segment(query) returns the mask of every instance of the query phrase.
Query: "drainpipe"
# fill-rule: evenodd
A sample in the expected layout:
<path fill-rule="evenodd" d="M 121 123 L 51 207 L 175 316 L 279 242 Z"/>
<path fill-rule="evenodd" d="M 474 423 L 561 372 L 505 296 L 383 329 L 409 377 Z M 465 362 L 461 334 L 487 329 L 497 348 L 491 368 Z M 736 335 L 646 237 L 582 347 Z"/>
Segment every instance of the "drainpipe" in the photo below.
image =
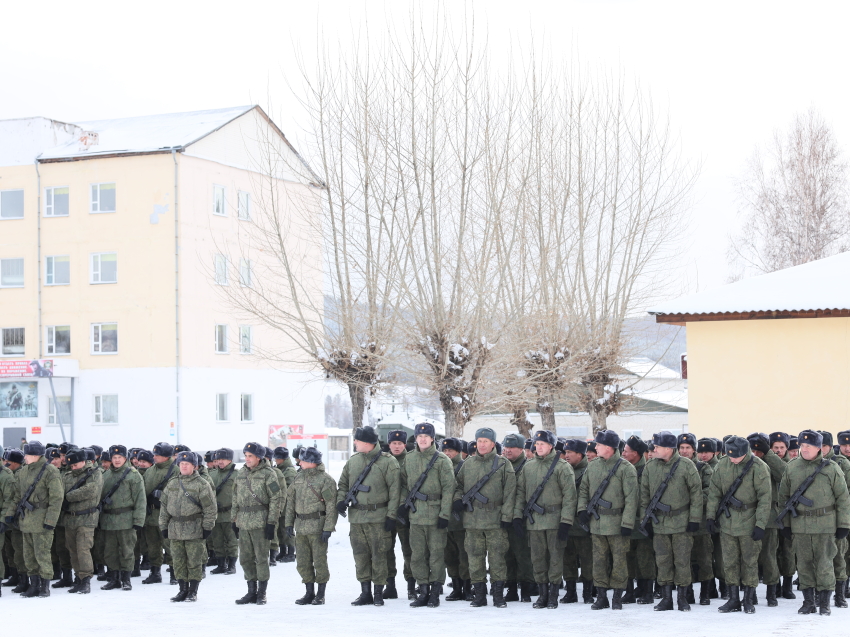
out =
<path fill-rule="evenodd" d="M 43 358 L 43 346 L 42 305 L 42 273 L 41 269 L 42 265 L 41 258 L 41 198 L 40 175 L 38 159 L 36 158 L 34 162 L 37 175 L 37 278 L 37 297 L 38 331 L 38 359 Z M 58 405 L 56 405 L 56 412 L 58 415 Z"/>
<path fill-rule="evenodd" d="M 174 223 L 175 289 L 175 424 L 175 442 L 180 443 L 180 318 L 179 285 L 179 236 L 178 213 L 178 163 L 176 157 L 176 149 L 172 148 L 172 156 L 174 167 Z"/>

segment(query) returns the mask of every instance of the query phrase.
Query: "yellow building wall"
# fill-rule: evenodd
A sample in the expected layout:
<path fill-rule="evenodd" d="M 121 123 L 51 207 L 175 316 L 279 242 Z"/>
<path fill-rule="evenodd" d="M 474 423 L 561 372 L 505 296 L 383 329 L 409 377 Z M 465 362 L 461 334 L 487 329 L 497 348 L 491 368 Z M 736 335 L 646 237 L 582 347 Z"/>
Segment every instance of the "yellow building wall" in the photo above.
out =
<path fill-rule="evenodd" d="M 795 435 L 806 427 L 836 432 L 850 428 L 850 318 L 691 322 L 687 324 L 689 415 L 689 430 L 699 436 L 721 437 L 727 434 L 745 435 L 756 431 L 765 432 L 784 431 Z"/>

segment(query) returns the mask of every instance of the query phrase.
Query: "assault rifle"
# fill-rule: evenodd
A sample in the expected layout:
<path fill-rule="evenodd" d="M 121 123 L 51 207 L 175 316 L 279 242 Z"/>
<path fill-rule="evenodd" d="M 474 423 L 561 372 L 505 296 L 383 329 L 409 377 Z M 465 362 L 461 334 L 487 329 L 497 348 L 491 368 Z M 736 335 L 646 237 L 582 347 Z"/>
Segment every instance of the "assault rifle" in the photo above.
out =
<path fill-rule="evenodd" d="M 615 474 L 623 460 L 620 457 L 601 483 L 588 503 L 587 508 L 587 513 L 593 516 L 597 520 L 601 519 L 597 509 L 600 506 L 605 509 L 610 509 L 613 505 L 606 500 L 602 499 L 602 495 L 605 491 L 611 479 Z M 589 526 L 579 522 L 580 527 L 587 532 L 590 532 Z"/>
<path fill-rule="evenodd" d="M 35 479 L 31 484 L 23 495 L 13 517 L 13 522 L 23 518 L 26 514 L 28 512 L 35 510 L 35 506 L 30 503 L 29 499 L 32 495 L 37 485 L 40 481 L 49 463 L 45 461 Z"/>
<path fill-rule="evenodd" d="M 728 518 L 732 517 L 728 507 L 738 508 L 742 507 L 743 503 L 735 497 L 735 493 L 742 483 L 743 479 L 754 464 L 755 456 L 748 462 L 739 475 L 733 482 L 730 487 L 721 500 L 715 515 L 715 519 L 719 519 L 722 513 Z"/>
<path fill-rule="evenodd" d="M 381 456 L 381 452 L 379 449 L 375 456 L 365 467 L 346 494 L 343 502 L 346 508 L 358 504 L 357 497 L 357 492 L 370 492 L 371 486 L 361 484 L 375 463 Z M 346 513 L 344 509 L 341 513 L 342 517 L 346 517 Z"/>
<path fill-rule="evenodd" d="M 802 504 L 808 507 L 812 507 L 814 503 L 811 499 L 807 498 L 803 495 L 817 476 L 827 466 L 832 462 L 830 459 L 824 459 L 812 474 L 807 477 L 800 485 L 792 496 L 785 504 L 782 510 L 777 517 L 776 521 L 780 529 L 785 529 L 783 518 L 790 513 L 792 517 L 798 517 L 798 513 L 796 509 L 797 504 Z"/>
<path fill-rule="evenodd" d="M 427 477 L 429 472 L 435 463 L 438 457 L 436 450 L 425 469 L 411 489 L 403 504 L 406 509 L 415 513 L 417 510 L 415 504 L 416 500 L 424 501 L 428 501 L 428 496 L 419 492 Z"/>
<path fill-rule="evenodd" d="M 668 486 L 669 481 L 673 476 L 681 461 L 681 458 L 675 462 L 667 475 L 659 485 L 647 508 L 639 529 L 642 533 L 646 533 L 646 526 L 650 520 L 655 524 L 660 523 L 656 515 L 656 510 L 667 512 L 671 510 L 670 506 L 660 502 Z"/>
<path fill-rule="evenodd" d="M 537 487 L 530 498 L 528 500 L 523 512 L 523 519 L 528 519 L 530 524 L 534 524 L 534 520 L 533 516 L 535 513 L 541 515 L 545 514 L 545 509 L 537 503 L 537 502 L 560 459 L 560 455 L 556 452 L 553 460 L 541 483 Z"/>
<path fill-rule="evenodd" d="M 473 511 L 473 499 L 483 504 L 487 504 L 490 500 L 479 492 L 498 469 L 500 456 L 495 456 L 491 471 L 484 476 L 469 490 L 462 495 L 461 502 L 468 512 Z M 460 520 L 460 516 L 456 511 L 451 514 L 456 520 Z"/>

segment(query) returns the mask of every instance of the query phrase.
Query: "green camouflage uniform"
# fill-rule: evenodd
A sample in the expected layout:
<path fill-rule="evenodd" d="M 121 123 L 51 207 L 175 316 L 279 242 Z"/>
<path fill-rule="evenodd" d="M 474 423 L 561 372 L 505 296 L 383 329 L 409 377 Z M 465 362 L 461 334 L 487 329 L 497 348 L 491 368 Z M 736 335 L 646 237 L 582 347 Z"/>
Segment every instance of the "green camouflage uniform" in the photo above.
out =
<path fill-rule="evenodd" d="M 93 576 L 94 569 L 91 551 L 94 543 L 94 533 L 98 523 L 100 514 L 98 508 L 102 492 L 103 474 L 88 460 L 82 468 L 65 472 L 62 478 L 65 493 L 61 517 L 65 530 L 65 538 L 74 571 L 80 579 Z M 88 476 L 81 485 L 71 490 L 84 476 Z"/>
<path fill-rule="evenodd" d="M 236 473 L 236 466 L 231 462 L 225 467 L 218 470 L 212 475 L 217 503 L 217 516 L 216 523 L 211 536 L 213 549 L 217 558 L 234 558 L 238 556 L 238 542 L 231 524 L 231 513 Z"/>
<path fill-rule="evenodd" d="M 153 493 L 158 487 L 162 492 L 167 485 L 166 476 L 169 482 L 179 473 L 179 469 L 170 457 L 165 461 L 153 465 L 144 473 L 144 482 L 146 501 L 146 517 L 144 527 L 144 532 L 147 545 L 149 561 L 152 567 L 160 568 L 163 563 L 163 553 L 168 547 L 168 540 L 163 539 L 160 533 L 159 521 L 161 502 L 154 497 Z"/>
<path fill-rule="evenodd" d="M 775 519 L 779 512 L 778 497 L 778 488 L 787 466 L 773 451 L 769 450 L 762 459 L 769 469 L 771 476 L 773 509 L 769 527 L 766 529 L 759 556 L 759 565 L 762 570 L 762 580 L 765 585 L 774 585 L 780 583 L 780 573 L 777 558 L 779 547 L 778 525 L 776 524 Z"/>
<path fill-rule="evenodd" d="M 280 547 L 280 526 L 284 514 L 287 485 L 283 472 L 276 464 L 273 459 L 268 459 L 269 465 L 272 469 L 278 481 L 281 491 L 284 495 L 279 517 L 274 522 L 275 526 L 275 530 L 273 538 L 269 544 L 270 551 L 277 553 Z"/>
<path fill-rule="evenodd" d="M 287 492 L 297 474 L 297 471 L 292 462 L 291 458 L 286 458 L 280 464 L 276 464 L 276 470 L 282 474 Z M 283 518 L 284 512 L 282 511 L 279 521 L 277 538 L 279 546 L 295 547 L 296 542 L 295 538 L 290 538 L 285 531 L 285 526 Z"/>
<path fill-rule="evenodd" d="M 833 562 L 837 586 L 843 584 L 847 579 L 848 574 L 845 559 L 848 548 L 848 539 L 844 538 L 836 541 L 836 553 Z M 837 455 L 831 450 L 824 457 L 833 461 L 840 468 L 848 486 L 850 489 L 850 462 L 842 455 Z"/>
<path fill-rule="evenodd" d="M 116 491 L 111 496 L 112 502 L 108 505 L 104 503 L 99 520 L 99 527 L 104 531 L 104 561 L 109 569 L 115 571 L 131 571 L 133 567 L 136 532 L 134 526 L 142 527 L 145 521 L 146 507 L 144 484 L 142 477 L 134 467 L 127 461 L 119 468 L 112 467 L 103 477 L 101 498 L 105 497 L 127 470 L 129 471 Z"/>
<path fill-rule="evenodd" d="M 184 581 L 200 581 L 202 577 L 202 570 L 207 558 L 204 532 L 211 532 L 216 522 L 217 511 L 214 491 L 208 480 L 201 476 L 197 470 L 187 476 L 179 474 L 166 485 L 160 501 L 159 518 L 160 531 L 167 530 L 175 578 Z"/>
<path fill-rule="evenodd" d="M 494 449 L 485 455 L 477 453 L 467 458 L 456 476 L 457 484 L 453 500 L 458 500 L 492 469 L 494 461 L 498 461 L 498 469 L 478 492 L 489 500 L 486 504 L 473 500 L 473 511 L 465 510 L 462 515 L 465 532 L 465 548 L 469 563 L 470 578 L 473 584 L 486 582 L 488 561 L 492 582 L 506 582 L 507 572 L 505 557 L 508 546 L 507 532 L 501 523 L 511 523 L 516 499 L 516 477 L 511 463 L 503 457 L 497 457 Z"/>
<path fill-rule="evenodd" d="M 15 476 L 9 468 L 0 464 L 0 522 L 4 522 L 7 517 L 13 517 L 15 504 L 20 498 L 17 488 L 17 481 Z M 7 534 L 5 531 L 0 534 L 0 579 L 5 579 L 5 560 L 3 559 L 4 541 Z M 12 560 L 10 560 L 10 565 L 12 564 Z"/>
<path fill-rule="evenodd" d="M 577 511 L 586 511 L 589 502 L 605 479 L 618 463 L 616 470 L 600 498 L 610 503 L 612 508 L 597 507 L 598 520 L 591 516 L 589 525 L 593 547 L 593 569 L 595 586 L 604 589 L 625 589 L 628 577 L 627 556 L 630 538 L 621 534 L 623 528 L 631 530 L 635 523 L 639 500 L 638 480 L 635 468 L 627 461 L 622 458 L 618 450 L 609 459 L 597 458 L 597 462 L 590 463 L 581 482 L 578 494 Z"/>
<path fill-rule="evenodd" d="M 533 572 L 531 566 L 530 549 L 527 538 L 518 535 L 512 526 L 508 531 L 508 540 L 509 546 L 506 556 L 507 582 L 533 582 Z M 510 461 L 517 477 L 521 472 L 527 460 L 523 452 L 515 461 Z"/>
<path fill-rule="evenodd" d="M 579 577 L 579 568 L 581 568 L 581 580 L 589 586 L 593 581 L 593 551 L 591 535 L 583 529 L 576 523 L 571 527 L 564 552 L 564 579 L 577 581 Z M 576 492 L 578 493 L 580 486 L 589 464 L 588 458 L 584 457 L 573 469 L 576 483 Z"/>
<path fill-rule="evenodd" d="M 60 564 L 62 569 L 68 569 L 72 568 L 71 557 L 66 545 L 65 531 L 61 514 L 59 520 L 53 534 L 53 541 L 51 551 L 52 564 Z M 67 465 L 58 466 L 60 481 L 69 470 Z"/>
<path fill-rule="evenodd" d="M 700 529 L 695 533 L 690 534 L 693 538 L 693 546 L 691 552 L 691 564 L 697 575 L 697 581 L 701 582 L 714 579 L 713 558 L 714 550 L 712 538 L 705 522 L 707 515 L 704 507 L 702 520 L 700 524 Z M 714 469 L 708 463 L 704 463 L 697 460 L 693 461 L 697 468 L 702 487 L 703 503 L 705 503 Z"/>
<path fill-rule="evenodd" d="M 330 575 L 327 559 L 328 543 L 321 540 L 322 532 L 334 532 L 338 515 L 336 507 L 337 497 L 337 486 L 333 479 L 326 473 L 324 464 L 320 463 L 315 468 L 303 469 L 296 474 L 287 492 L 284 514 L 284 528 L 293 527 L 295 532 L 297 570 L 302 579 L 302 583 L 309 584 L 313 583 L 324 584 L 329 581 Z"/>
<path fill-rule="evenodd" d="M 410 544 L 410 535 L 409 528 L 400 521 L 390 535 L 390 545 L 387 552 L 388 578 L 393 580 L 397 575 L 397 570 L 395 548 L 396 537 L 398 539 L 402 549 L 403 559 L 403 575 L 406 581 L 413 578 L 411 564 L 412 550 Z M 404 464 L 408 453 L 405 448 L 400 454 L 392 456 L 398 461 L 400 471 L 400 476 L 404 469 Z"/>
<path fill-rule="evenodd" d="M 448 576 L 453 579 L 460 579 L 465 581 L 470 579 L 468 556 L 465 547 L 465 532 L 463 526 L 463 520 L 457 520 L 450 515 L 445 552 L 445 560 Z M 460 453 L 451 459 L 455 478 L 464 462 Z"/>
<path fill-rule="evenodd" d="M 652 539 L 643 533 L 639 529 L 643 514 L 642 508 L 638 507 L 630 541 L 630 549 L 627 557 L 629 565 L 629 578 L 654 581 L 656 576 L 655 558 Z M 642 455 L 635 466 L 639 491 L 642 477 L 646 464 L 646 460 Z"/>
<path fill-rule="evenodd" d="M 53 574 L 53 567 L 51 561 L 51 549 L 54 530 L 45 530 L 44 525 L 55 527 L 60 515 L 63 498 L 63 487 L 58 469 L 41 457 L 36 462 L 22 466 L 16 476 L 18 485 L 18 497 L 22 498 L 46 463 L 45 471 L 28 500 L 36 508 L 32 511 L 26 511 L 22 518 L 18 518 L 18 526 L 23 535 L 23 550 L 26 574 L 49 580 Z"/>
<path fill-rule="evenodd" d="M 249 581 L 268 581 L 270 576 L 269 567 L 269 553 L 271 540 L 265 538 L 265 528 L 267 524 L 276 524 L 285 501 L 285 494 L 281 488 L 276 472 L 271 467 L 267 459 L 262 459 L 255 468 L 249 468 L 247 463 L 237 471 L 232 503 L 231 515 L 239 530 L 239 556 L 245 579 Z"/>

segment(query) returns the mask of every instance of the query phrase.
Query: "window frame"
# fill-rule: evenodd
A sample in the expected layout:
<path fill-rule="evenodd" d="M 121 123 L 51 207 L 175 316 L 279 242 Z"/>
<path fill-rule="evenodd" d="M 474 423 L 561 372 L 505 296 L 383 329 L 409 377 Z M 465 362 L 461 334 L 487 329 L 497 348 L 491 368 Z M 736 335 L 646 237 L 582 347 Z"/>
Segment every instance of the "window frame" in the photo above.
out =
<path fill-rule="evenodd" d="M 49 255 L 45 257 L 45 279 L 44 286 L 61 286 L 70 285 L 70 255 Z M 68 283 L 57 283 L 49 281 L 51 266 L 48 265 L 50 259 L 51 260 L 55 260 L 57 258 L 68 258 Z M 55 275 L 56 269 L 54 261 L 52 267 L 52 275 L 55 282 Z"/>
<path fill-rule="evenodd" d="M 243 355 L 249 355 L 253 354 L 253 333 L 252 326 L 248 325 L 239 325 L 239 353 Z M 243 334 L 243 330 L 247 330 L 248 340 L 248 347 L 246 351 L 243 345 L 244 341 Z"/>
<path fill-rule="evenodd" d="M 49 325 L 45 327 L 45 341 L 47 354 L 51 356 L 67 356 L 71 355 L 70 338 L 71 325 Z M 60 353 L 56 352 L 56 328 L 68 328 L 68 347 L 69 351 Z"/>
<path fill-rule="evenodd" d="M 25 257 L 9 257 L 0 259 L 0 289 L 20 289 L 25 287 L 25 277 L 26 273 L 25 268 Z M 4 285 L 2 281 L 2 263 L 5 261 L 20 261 L 22 265 L 22 281 L 20 285 Z"/>
<path fill-rule="evenodd" d="M 242 288 L 253 288 L 253 281 L 252 260 L 242 257 L 241 256 L 239 266 L 239 283 Z M 244 275 L 247 271 L 247 283 Z"/>
<path fill-rule="evenodd" d="M 215 412 L 216 422 L 220 422 L 225 423 L 230 422 L 229 415 L 229 393 L 225 392 L 223 393 L 215 393 Z M 219 418 L 222 414 L 220 409 L 221 405 L 220 402 L 222 395 L 224 398 L 224 418 Z"/>
<path fill-rule="evenodd" d="M 89 214 L 112 214 L 117 212 L 117 182 L 113 181 L 107 182 L 96 182 L 90 184 L 89 193 L 90 197 L 89 206 Z M 116 192 L 115 199 L 115 209 L 111 210 L 100 210 L 101 192 L 101 186 L 105 185 L 113 185 Z M 94 194 L 93 188 L 97 187 L 97 210 L 94 209 L 95 205 Z"/>
<path fill-rule="evenodd" d="M 92 395 L 92 419 L 93 425 L 100 426 L 117 426 L 120 422 L 120 417 L 118 417 L 120 406 L 118 400 L 119 395 L 116 393 L 114 394 L 96 394 Z M 102 420 L 103 416 L 103 397 L 113 397 L 114 395 L 116 402 L 115 410 L 116 414 L 116 420 L 113 422 L 105 422 Z M 98 410 L 98 399 L 100 399 L 100 410 Z M 98 413 L 100 416 L 101 420 L 98 420 Z"/>
<path fill-rule="evenodd" d="M 100 252 L 90 253 L 89 257 L 89 285 L 102 285 L 117 284 L 117 252 Z M 96 256 L 100 258 L 105 255 L 115 255 L 115 280 L 113 281 L 94 280 L 94 260 Z M 102 277 L 102 259 L 99 259 L 98 264 L 98 277 Z"/>
<path fill-rule="evenodd" d="M 47 414 L 47 426 L 58 426 L 56 419 L 56 411 L 52 395 L 48 395 Z M 72 401 L 71 396 L 61 396 L 57 395 L 58 402 L 65 402 L 61 399 L 67 399 L 69 406 L 69 414 L 73 412 L 71 407 Z M 68 421 L 63 421 L 63 425 L 70 424 L 70 417 Z"/>
<path fill-rule="evenodd" d="M 217 354 L 230 354 L 229 345 L 229 332 L 227 324 L 215 324 L 214 335 L 214 352 Z M 219 332 L 220 328 L 223 328 L 223 349 L 219 349 Z"/>
<path fill-rule="evenodd" d="M 24 219 L 25 215 L 26 202 L 25 197 L 25 188 L 9 188 L 0 190 L 0 221 L 13 220 L 20 220 Z M 19 192 L 23 193 L 22 196 L 23 200 L 22 203 L 22 207 L 20 216 L 12 217 L 4 217 L 2 210 L 2 193 L 9 192 Z"/>
<path fill-rule="evenodd" d="M 213 198 L 212 213 L 214 216 L 227 217 L 227 201 L 226 188 L 225 186 L 213 183 Z M 221 212 L 216 212 L 218 193 L 220 189 L 221 195 Z"/>
<path fill-rule="evenodd" d="M 117 355 L 120 350 L 118 346 L 118 332 L 119 330 L 117 321 L 102 321 L 104 322 L 91 323 L 90 336 L 90 354 L 94 356 L 106 356 Z M 99 328 L 99 338 L 97 342 L 102 351 L 103 339 L 103 325 L 114 325 L 116 334 L 116 347 L 115 351 L 111 352 L 95 351 L 95 327 Z"/>
<path fill-rule="evenodd" d="M 25 357 L 26 353 L 26 329 L 24 325 L 20 327 L 6 327 L 0 328 L 0 358 Z M 23 353 L 4 353 L 5 332 L 8 330 L 22 330 L 23 336 L 23 345 L 24 349 Z"/>
<path fill-rule="evenodd" d="M 239 418 L 241 423 L 254 423 L 254 416 L 253 393 L 240 393 L 240 409 Z M 244 419 L 245 411 L 245 398 L 249 399 L 248 403 L 250 414 L 249 413 L 250 419 Z"/>
<path fill-rule="evenodd" d="M 247 191 L 237 190 L 237 218 L 240 220 L 251 220 L 251 201 L 250 192 Z M 243 209 L 243 199 L 244 198 L 245 205 Z"/>
<path fill-rule="evenodd" d="M 219 253 L 214 255 L 214 280 L 216 285 L 225 286 L 229 286 L 229 260 L 227 256 Z M 219 264 L 220 260 L 223 265 L 221 272 L 223 274 L 223 278 L 219 278 Z"/>
<path fill-rule="evenodd" d="M 53 186 L 53 187 L 44 187 L 45 208 L 44 215 L 45 218 L 55 218 L 68 217 L 70 214 L 70 186 Z M 69 192 L 68 193 L 69 200 L 68 211 L 66 214 L 58 214 L 49 213 L 48 210 L 55 208 L 55 193 L 52 191 L 63 188 L 67 188 Z M 48 192 L 52 199 L 52 203 L 48 203 Z"/>

